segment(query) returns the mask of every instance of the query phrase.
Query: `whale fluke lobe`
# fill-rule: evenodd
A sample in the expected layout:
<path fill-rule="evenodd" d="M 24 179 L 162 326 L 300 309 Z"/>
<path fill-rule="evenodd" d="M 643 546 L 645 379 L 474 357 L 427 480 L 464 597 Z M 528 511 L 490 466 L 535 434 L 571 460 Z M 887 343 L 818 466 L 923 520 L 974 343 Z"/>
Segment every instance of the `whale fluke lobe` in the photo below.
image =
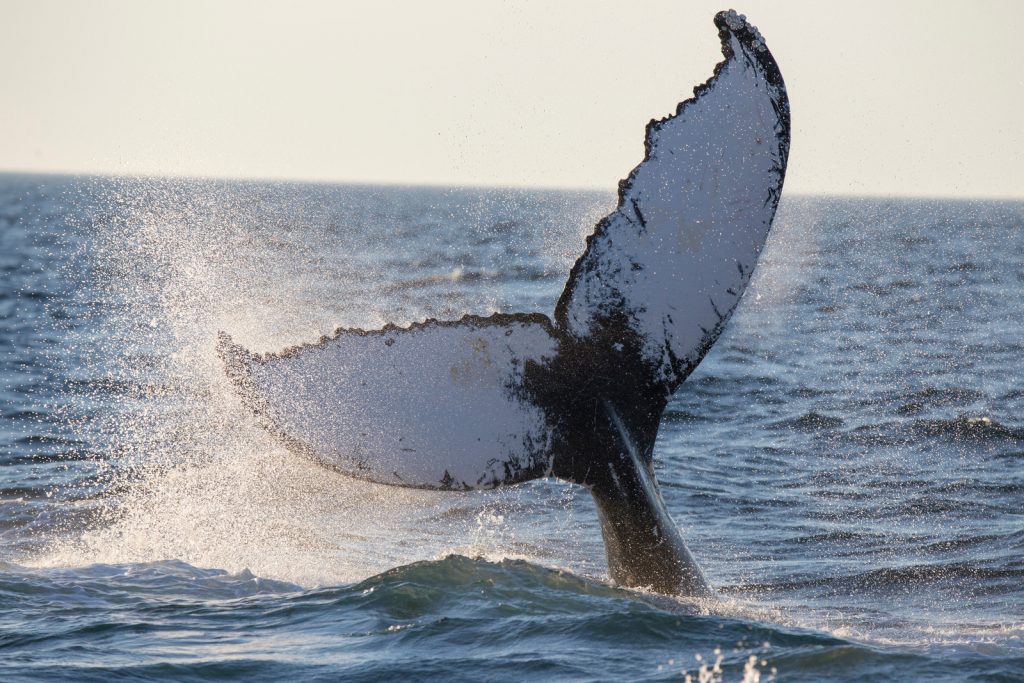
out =
<path fill-rule="evenodd" d="M 572 272 L 554 313 L 559 327 L 575 338 L 635 336 L 652 381 L 670 393 L 694 368 L 717 337 L 741 297 L 766 238 L 781 194 L 789 146 L 789 105 L 780 73 L 758 32 L 735 13 L 721 13 L 715 18 L 726 58 L 709 81 L 695 89 L 695 97 L 679 104 L 675 115 L 647 124 L 644 161 L 620 184 L 618 209 L 600 221 Z"/>
<path fill-rule="evenodd" d="M 374 331 L 340 329 L 320 342 L 262 356 L 250 354 L 222 333 L 217 346 L 228 372 L 244 399 L 273 433 L 294 449 L 324 464 L 356 477 L 380 483 L 423 488 L 468 490 L 515 483 L 546 475 L 551 470 L 551 424 L 546 413 L 531 401 L 523 384 L 527 364 L 545 365 L 557 354 L 558 341 L 548 317 L 539 314 L 495 315 L 489 317 L 467 316 L 455 322 L 428 321 L 405 328 L 390 326 Z"/>
<path fill-rule="evenodd" d="M 625 586 L 646 586 L 665 593 L 704 596 L 713 594 L 665 508 L 653 472 L 652 455 L 661 415 L 674 390 L 694 369 L 723 330 L 749 282 L 781 197 L 790 141 L 789 104 L 781 74 L 757 29 L 731 10 L 715 16 L 725 58 L 673 115 L 647 124 L 644 160 L 620 183 L 618 207 L 599 222 L 571 272 L 552 319 L 539 313 L 465 317 L 453 322 L 430 320 L 403 328 L 390 325 L 378 330 L 340 329 L 316 342 L 268 355 L 251 354 L 222 332 L 217 349 L 239 394 L 266 427 L 292 449 L 349 475 L 386 484 L 445 490 L 492 488 L 552 475 L 588 487 L 597 503 L 612 579 Z"/>

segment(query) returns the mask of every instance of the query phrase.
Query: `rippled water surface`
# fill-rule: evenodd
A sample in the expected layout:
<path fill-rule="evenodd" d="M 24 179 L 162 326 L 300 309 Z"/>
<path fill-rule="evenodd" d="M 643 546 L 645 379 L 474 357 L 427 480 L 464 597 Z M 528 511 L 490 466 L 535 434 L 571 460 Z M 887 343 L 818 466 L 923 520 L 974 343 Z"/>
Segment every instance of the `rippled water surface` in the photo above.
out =
<path fill-rule="evenodd" d="M 263 352 L 314 339 L 340 325 L 368 327 L 499 311 L 550 311 L 593 223 L 615 204 L 610 194 L 0 176 L 0 680 L 395 680 L 698 680 L 702 667 L 707 680 L 1024 680 L 1024 203 L 785 197 L 756 277 L 722 339 L 674 398 L 663 420 L 655 455 L 665 500 L 721 598 L 703 605 L 617 588 L 609 582 L 594 509 L 587 491 L 552 480 L 494 492 L 447 494 L 375 486 L 315 467 L 280 447 L 237 401 L 212 350 L 217 330 Z"/>

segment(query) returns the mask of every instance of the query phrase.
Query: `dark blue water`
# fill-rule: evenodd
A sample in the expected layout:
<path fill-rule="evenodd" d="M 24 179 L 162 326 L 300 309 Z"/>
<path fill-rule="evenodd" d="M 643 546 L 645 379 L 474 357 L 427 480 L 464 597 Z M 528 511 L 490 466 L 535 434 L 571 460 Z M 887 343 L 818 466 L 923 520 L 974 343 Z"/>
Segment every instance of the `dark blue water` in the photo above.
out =
<path fill-rule="evenodd" d="M 666 502 L 722 599 L 708 606 L 614 587 L 607 578 L 600 535 L 589 493 L 553 480 L 479 494 L 444 494 L 379 487 L 320 470 L 280 448 L 237 401 L 212 350 L 221 328 L 256 350 L 275 350 L 334 329 L 496 311 L 550 311 L 589 228 L 615 201 L 605 194 L 0 176 L 0 680 L 684 680 L 747 681 L 887 680 L 1024 681 L 1024 203 L 785 197 L 755 280 L 722 339 L 675 397 L 663 422 L 655 459 Z"/>

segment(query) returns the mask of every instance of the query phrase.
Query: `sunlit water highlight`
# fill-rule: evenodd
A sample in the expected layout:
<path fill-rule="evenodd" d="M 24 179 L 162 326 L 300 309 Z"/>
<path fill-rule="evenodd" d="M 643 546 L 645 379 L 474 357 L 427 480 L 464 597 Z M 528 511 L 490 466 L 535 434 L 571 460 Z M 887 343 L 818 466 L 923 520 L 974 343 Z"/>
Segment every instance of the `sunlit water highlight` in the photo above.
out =
<path fill-rule="evenodd" d="M 110 181 L 0 176 L 0 390 L 3 400 L 0 433 L 0 678 L 104 680 L 115 674 L 176 680 L 309 678 L 519 680 L 525 677 L 657 680 L 704 676 L 711 680 L 930 679 L 1021 680 L 1024 669 L 1024 421 L 1024 389 L 1019 360 L 1024 349 L 1024 204 L 785 198 L 756 278 L 723 338 L 669 406 L 656 449 L 658 473 L 670 509 L 722 599 L 718 605 L 696 605 L 610 586 L 590 494 L 553 480 L 480 494 L 444 494 L 376 486 L 318 468 L 286 451 L 264 432 L 235 398 L 212 348 L 218 329 L 256 350 L 273 350 L 319 337 L 339 325 L 367 327 L 498 311 L 550 311 L 584 237 L 615 198 L 601 194 L 135 180 Z"/>

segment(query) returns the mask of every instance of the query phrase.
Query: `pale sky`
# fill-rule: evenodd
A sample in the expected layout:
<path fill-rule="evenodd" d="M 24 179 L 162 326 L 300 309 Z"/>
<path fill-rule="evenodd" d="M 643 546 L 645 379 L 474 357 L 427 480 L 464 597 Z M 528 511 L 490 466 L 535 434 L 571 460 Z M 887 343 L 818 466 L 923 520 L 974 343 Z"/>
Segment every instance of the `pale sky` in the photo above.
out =
<path fill-rule="evenodd" d="M 712 16 L 728 5 L 703 0 L 611 2 L 495 1 L 367 2 L 215 0 L 144 1 L 0 0 L 0 171 L 177 175 L 418 184 L 583 187 L 611 190 L 643 156 L 643 130 L 648 119 L 665 116 L 707 78 L 721 57 Z M 785 190 L 794 193 L 1024 198 L 1024 1 L 862 1 L 842 3 L 748 0 L 734 6 L 760 28 L 784 73 L 792 104 L 793 142 Z"/>

